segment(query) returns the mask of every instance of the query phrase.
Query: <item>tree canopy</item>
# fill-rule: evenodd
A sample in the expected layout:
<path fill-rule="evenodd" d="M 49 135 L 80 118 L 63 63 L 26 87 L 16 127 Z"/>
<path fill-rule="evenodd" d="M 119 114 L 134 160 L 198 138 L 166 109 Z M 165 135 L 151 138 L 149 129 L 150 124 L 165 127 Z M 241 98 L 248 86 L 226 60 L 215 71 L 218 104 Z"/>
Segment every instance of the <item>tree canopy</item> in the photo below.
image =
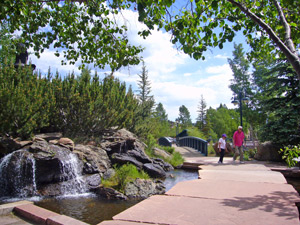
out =
<path fill-rule="evenodd" d="M 179 114 L 178 119 L 177 117 L 178 122 L 182 124 L 183 128 L 186 128 L 192 125 L 192 123 L 190 113 L 187 107 L 183 105 L 179 107 Z"/>
<path fill-rule="evenodd" d="M 58 57 L 62 52 L 64 59 L 61 64 L 66 64 L 68 61 L 71 65 L 80 60 L 84 63 L 93 63 L 98 67 L 103 68 L 108 64 L 113 71 L 123 66 L 139 64 L 139 59 L 138 55 L 143 48 L 130 45 L 126 33 L 127 29 L 125 25 L 120 25 L 114 20 L 114 16 L 119 14 L 121 9 L 125 9 L 127 7 L 126 3 L 121 5 L 114 1 L 97 0 L 89 1 L 74 1 L 70 0 L 64 1 L 48 0 L 50 1 L 31 0 L 29 4 L 27 0 L 17 0 L 11 1 L 5 0 L 0 2 L 0 18 L 1 24 L 7 24 L 10 34 L 18 31 L 19 37 L 15 40 L 24 44 L 27 48 L 32 47 L 34 51 L 35 55 L 39 56 L 45 49 L 54 48 Z"/>
<path fill-rule="evenodd" d="M 95 0 L 91 1 L 85 0 L 69 0 L 63 1 L 51 0 L 45 1 L 31 0 L 29 5 L 27 0 L 5 0 L 0 2 L 0 21 L 8 23 L 11 32 L 20 31 L 21 40 L 28 46 L 33 47 L 36 55 L 42 53 L 45 48 L 50 48 L 52 43 L 58 54 L 61 48 L 65 49 L 63 53 L 65 60 L 74 63 L 80 58 L 86 63 L 94 63 L 102 68 L 108 64 L 114 70 L 127 65 L 139 64 L 138 54 L 142 49 L 129 44 L 126 34 L 127 27 L 116 22 L 114 16 L 122 14 L 122 10 L 129 9 L 139 11 L 139 21 L 144 22 L 150 29 L 138 32 L 146 38 L 156 26 L 172 34 L 171 43 L 178 44 L 183 51 L 196 59 L 204 58 L 203 53 L 210 47 L 218 47 L 222 49 L 225 42 L 232 41 L 237 31 L 242 31 L 252 49 L 251 56 L 257 58 L 272 54 L 285 57 L 293 67 L 300 80 L 300 60 L 299 56 L 300 34 L 298 27 L 300 20 L 299 12 L 300 2 L 292 0 L 264 0 L 258 1 L 246 0 L 242 1 L 232 0 L 187 0 L 183 1 L 169 0 L 140 1 L 132 0 Z"/>
<path fill-rule="evenodd" d="M 138 7 L 140 15 L 140 20 L 144 22 L 152 30 L 154 24 L 172 33 L 172 43 L 179 44 L 184 52 L 196 59 L 204 59 L 203 52 L 210 47 L 218 47 L 222 49 L 225 42 L 231 42 L 236 32 L 242 31 L 252 49 L 250 56 L 253 58 L 262 58 L 266 55 L 280 56 L 284 56 L 293 67 L 300 80 L 300 60 L 299 56 L 300 30 L 297 28 L 300 21 L 299 11 L 300 7 L 300 2 L 291 0 L 262 0 L 258 1 L 248 0 L 239 1 L 235 0 L 198 0 L 184 1 L 166 0 L 153 3 L 153 1 L 138 1 Z"/>

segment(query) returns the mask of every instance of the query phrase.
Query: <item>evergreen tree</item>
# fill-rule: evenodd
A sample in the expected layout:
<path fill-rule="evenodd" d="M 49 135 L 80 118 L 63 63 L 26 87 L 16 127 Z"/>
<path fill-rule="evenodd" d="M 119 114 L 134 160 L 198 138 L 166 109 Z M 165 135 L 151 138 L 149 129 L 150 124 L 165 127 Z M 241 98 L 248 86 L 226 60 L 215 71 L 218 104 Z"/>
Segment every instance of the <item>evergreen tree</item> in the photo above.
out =
<path fill-rule="evenodd" d="M 140 137 L 146 139 L 149 133 L 153 133 L 156 128 L 153 121 L 154 117 L 153 116 L 153 108 L 155 103 L 154 98 L 154 97 L 150 95 L 151 91 L 150 81 L 149 80 L 148 76 L 148 72 L 146 69 L 145 63 L 143 62 L 141 74 L 138 74 L 140 80 L 138 80 L 138 86 L 139 88 L 137 96 L 139 103 L 135 113 L 135 117 L 133 123 L 135 124 L 133 125 L 134 129 L 133 132 L 139 134 Z"/>
<path fill-rule="evenodd" d="M 154 97 L 150 95 L 151 91 L 151 84 L 149 80 L 148 74 L 148 70 L 146 70 L 146 67 L 144 61 L 142 64 L 142 70 L 141 74 L 138 74 L 138 75 L 140 79 L 138 82 L 139 91 L 138 92 L 138 97 L 140 101 L 140 115 L 142 119 L 143 120 L 144 120 L 152 114 L 152 109 L 154 105 Z"/>
<path fill-rule="evenodd" d="M 228 58 L 228 62 L 230 66 L 233 73 L 234 79 L 231 80 L 230 89 L 234 92 L 235 96 L 239 94 L 239 92 L 243 92 L 243 94 L 249 95 L 251 94 L 250 83 L 250 75 L 249 70 L 250 66 L 250 62 L 245 56 L 245 52 L 244 52 L 242 44 L 238 44 L 234 43 L 233 59 Z"/>
<path fill-rule="evenodd" d="M 253 104 L 253 97 L 254 93 L 253 86 L 251 82 L 251 78 L 249 70 L 250 66 L 250 62 L 247 58 L 243 48 L 242 44 L 234 44 L 233 59 L 228 59 L 228 61 L 232 70 L 234 78 L 231 81 L 230 87 L 234 94 L 237 99 L 240 97 L 244 98 L 246 97 L 251 100 L 246 104 L 242 101 L 242 106 L 243 119 L 246 123 L 243 123 L 244 131 L 250 130 L 250 137 L 252 138 L 257 137 L 257 130 L 259 126 L 261 120 L 259 119 L 261 118 L 257 112 L 256 108 Z"/>
<path fill-rule="evenodd" d="M 168 121 L 168 115 L 167 115 L 162 103 L 159 103 L 156 108 L 155 111 L 155 117 L 159 119 L 159 121 L 163 122 L 164 121 Z"/>
<path fill-rule="evenodd" d="M 49 80 L 46 78 L 42 78 L 41 74 L 33 73 L 33 72 L 30 66 L 22 67 L 15 69 L 13 64 L 0 66 L 0 122 L 0 134 L 2 135 L 6 134 L 15 137 L 27 138 L 33 135 L 33 133 L 38 132 L 44 127 L 48 126 L 50 119 L 49 120 L 50 112 L 55 104 L 55 99 L 53 93 L 50 89 L 49 84 Z"/>
<path fill-rule="evenodd" d="M 187 107 L 183 105 L 179 107 L 179 117 L 177 119 L 181 124 L 183 128 L 184 129 L 192 125 L 192 123 L 189 110 L 186 108 Z"/>
<path fill-rule="evenodd" d="M 196 125 L 200 131 L 204 131 L 204 129 L 206 122 L 206 108 L 207 106 L 205 101 L 203 97 L 203 95 L 201 95 L 201 98 L 199 103 L 197 113 L 198 111 L 198 116 L 196 120 Z"/>
<path fill-rule="evenodd" d="M 300 109 L 299 82 L 295 75 L 295 71 L 288 65 L 286 61 L 277 60 L 277 61 L 266 57 L 264 60 L 257 61 L 254 65 L 255 70 L 253 74 L 255 83 L 257 86 L 258 91 L 255 96 L 256 100 L 256 104 L 260 111 L 260 115 L 266 115 L 262 118 L 266 118 L 265 122 L 260 129 L 260 137 L 262 141 L 271 141 L 281 146 L 288 145 L 296 145 L 300 143 Z"/>

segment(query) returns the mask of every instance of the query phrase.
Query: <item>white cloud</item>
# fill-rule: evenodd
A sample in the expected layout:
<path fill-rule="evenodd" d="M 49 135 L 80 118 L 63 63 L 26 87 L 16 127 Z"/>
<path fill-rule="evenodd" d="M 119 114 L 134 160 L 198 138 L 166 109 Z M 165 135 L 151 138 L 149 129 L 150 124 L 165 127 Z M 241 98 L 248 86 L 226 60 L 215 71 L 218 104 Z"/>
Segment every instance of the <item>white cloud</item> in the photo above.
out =
<path fill-rule="evenodd" d="M 78 63 L 75 65 L 69 65 L 69 64 L 62 66 L 61 64 L 61 60 L 63 60 L 63 56 L 61 54 L 58 58 L 54 55 L 55 51 L 50 49 L 46 49 L 40 56 L 40 58 L 38 58 L 34 55 L 29 55 L 29 60 L 31 60 L 33 64 L 36 64 L 36 69 L 42 73 L 42 74 L 46 74 L 47 73 L 49 68 L 50 68 L 52 73 L 55 74 L 57 69 L 61 75 L 69 74 L 67 73 L 75 71 L 75 74 L 80 74 L 80 72 L 78 68 Z M 29 51 L 30 53 L 30 48 Z"/>
<path fill-rule="evenodd" d="M 230 71 L 231 73 L 231 70 L 229 64 L 223 64 L 225 65 L 215 66 L 211 66 L 206 68 L 206 72 L 210 74 L 228 73 Z"/>
<path fill-rule="evenodd" d="M 214 56 L 214 58 L 221 59 L 226 59 L 226 61 L 228 57 L 229 58 L 226 54 L 224 55 L 217 54 L 219 55 Z"/>

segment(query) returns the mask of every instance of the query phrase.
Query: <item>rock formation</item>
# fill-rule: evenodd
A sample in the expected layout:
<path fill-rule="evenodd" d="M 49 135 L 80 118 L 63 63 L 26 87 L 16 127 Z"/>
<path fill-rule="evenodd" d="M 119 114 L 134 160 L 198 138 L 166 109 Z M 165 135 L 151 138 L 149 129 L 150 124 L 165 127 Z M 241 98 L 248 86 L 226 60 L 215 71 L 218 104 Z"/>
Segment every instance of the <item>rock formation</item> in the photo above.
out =
<path fill-rule="evenodd" d="M 282 161 L 282 156 L 279 152 L 280 148 L 276 145 L 275 145 L 270 142 L 266 142 L 259 145 L 258 150 L 254 157 L 254 159 L 261 161 L 275 161 L 279 162 Z"/>
<path fill-rule="evenodd" d="M 114 164 L 120 165 L 130 163 L 134 164 L 138 169 L 146 171 L 153 178 L 157 178 L 162 179 L 166 178 L 166 171 L 174 170 L 172 166 L 160 159 L 155 159 L 149 158 L 144 152 L 145 144 L 141 142 L 131 133 L 124 129 L 122 129 L 103 137 L 102 141 L 98 146 L 92 145 L 74 144 L 73 140 L 63 137 L 60 133 L 36 135 L 33 139 L 33 141 L 21 142 L 16 139 L 5 138 L 0 140 L 0 154 L 7 156 L 0 163 L 0 196 L 18 196 L 23 197 L 36 195 L 49 196 L 55 196 L 64 194 L 66 190 L 77 193 L 91 191 L 107 198 L 117 198 L 121 199 L 134 198 L 145 198 L 154 194 L 160 194 L 164 192 L 164 187 L 161 181 L 157 180 L 145 180 L 139 179 L 128 184 L 124 194 L 118 192 L 110 188 L 104 188 L 101 184 L 101 179 L 107 179 L 113 176 L 115 172 L 112 166 Z M 21 188 L 24 192 L 19 194 Z"/>

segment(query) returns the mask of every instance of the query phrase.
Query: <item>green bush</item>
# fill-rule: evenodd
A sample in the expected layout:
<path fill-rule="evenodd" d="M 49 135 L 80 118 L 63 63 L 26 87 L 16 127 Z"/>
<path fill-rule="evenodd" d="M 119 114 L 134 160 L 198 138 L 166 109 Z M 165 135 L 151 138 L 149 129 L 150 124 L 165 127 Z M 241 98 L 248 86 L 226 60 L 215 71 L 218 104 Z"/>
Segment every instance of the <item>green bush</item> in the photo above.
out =
<path fill-rule="evenodd" d="M 296 165 L 297 163 L 298 162 L 292 159 L 294 158 L 298 158 L 300 154 L 300 145 L 296 146 L 296 145 L 294 146 L 285 146 L 284 149 L 280 149 L 279 153 L 283 153 L 282 160 L 283 158 L 286 162 L 288 166 L 288 167 L 292 167 Z"/>
<path fill-rule="evenodd" d="M 166 146 L 157 145 L 158 148 L 163 150 L 171 154 L 173 154 L 175 150 L 175 148 L 174 147 Z"/>
<path fill-rule="evenodd" d="M 39 74 L 33 72 L 30 66 L 15 69 L 12 63 L 11 65 L 6 65 L 0 66 L 0 122 L 0 135 L 7 134 L 13 136 L 17 136 L 25 139 L 31 137 L 35 132 L 39 132 L 42 128 L 48 126 L 51 116 L 51 111 L 53 110 L 55 103 L 54 95 L 50 87 L 48 78 L 44 78 Z"/>
<path fill-rule="evenodd" d="M 249 151 L 249 158 L 254 158 L 255 155 L 257 151 L 257 149 L 249 149 L 248 153 Z"/>
<path fill-rule="evenodd" d="M 193 127 L 189 127 L 187 128 L 188 132 L 188 135 L 191 136 L 200 138 L 204 140 L 206 140 L 206 138 L 204 134 L 196 127 L 191 126 Z"/>
<path fill-rule="evenodd" d="M 122 167 L 116 167 L 118 166 L 114 165 L 115 173 L 115 175 L 109 179 L 107 180 L 102 180 L 102 182 L 103 186 L 108 187 L 112 187 L 121 192 L 124 192 L 124 190 L 126 186 L 127 183 L 133 181 L 138 178 L 143 179 L 150 179 L 149 175 L 143 171 L 139 171 L 135 166 L 129 163 L 126 164 L 121 166 Z"/>
<path fill-rule="evenodd" d="M 147 137 L 146 143 L 147 147 L 145 149 L 145 153 L 150 157 L 154 157 L 157 155 L 155 155 L 153 150 L 156 144 L 156 140 L 150 133 Z"/>
<path fill-rule="evenodd" d="M 175 152 L 174 150 L 174 154 L 173 152 L 171 159 L 165 159 L 165 161 L 166 161 L 172 165 L 174 167 L 176 167 L 183 164 L 184 160 L 184 159 L 179 152 Z"/>
<path fill-rule="evenodd" d="M 249 161 L 249 151 L 245 151 L 243 154 L 243 157 L 245 161 Z"/>
<path fill-rule="evenodd" d="M 207 148 L 208 152 L 208 156 L 215 156 L 216 155 L 215 151 L 213 147 L 214 144 L 213 141 L 209 141 L 211 142 L 207 145 L 208 149 Z"/>

